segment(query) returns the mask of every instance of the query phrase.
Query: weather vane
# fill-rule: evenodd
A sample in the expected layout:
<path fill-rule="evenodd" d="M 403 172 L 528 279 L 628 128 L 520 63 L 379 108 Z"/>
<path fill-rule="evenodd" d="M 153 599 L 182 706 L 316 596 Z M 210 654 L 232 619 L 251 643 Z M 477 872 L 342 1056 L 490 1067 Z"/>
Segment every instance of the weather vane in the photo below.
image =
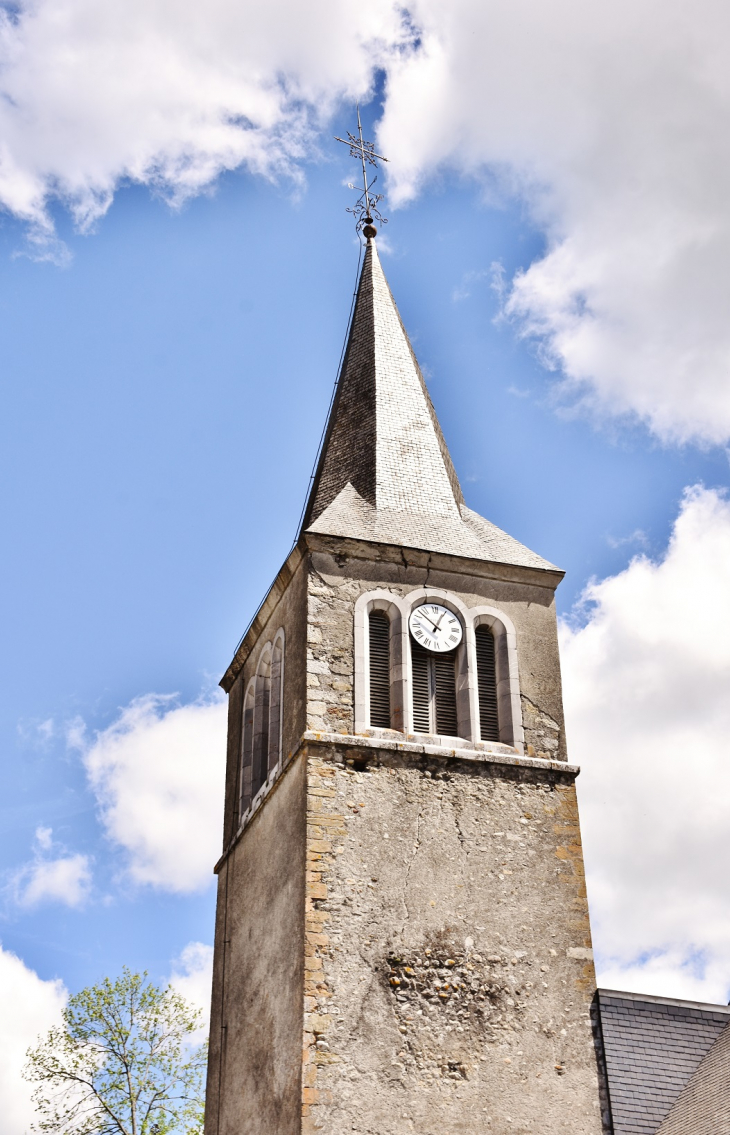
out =
<path fill-rule="evenodd" d="M 385 157 L 376 153 L 372 142 L 365 141 L 363 138 L 359 107 L 357 103 L 357 136 L 348 131 L 348 138 L 344 139 L 336 136 L 335 140 L 349 146 L 351 156 L 360 160 L 362 169 L 363 188 L 354 206 L 346 210 L 356 217 L 356 231 L 368 238 L 375 237 L 378 233 L 372 221 L 376 220 L 381 224 L 386 224 L 387 220 L 380 212 L 378 206 L 384 195 L 371 192 L 377 179 L 377 175 L 368 183 L 367 164 L 377 168 L 377 161 L 389 161 Z M 349 183 L 349 189 L 357 190 L 359 186 Z"/>

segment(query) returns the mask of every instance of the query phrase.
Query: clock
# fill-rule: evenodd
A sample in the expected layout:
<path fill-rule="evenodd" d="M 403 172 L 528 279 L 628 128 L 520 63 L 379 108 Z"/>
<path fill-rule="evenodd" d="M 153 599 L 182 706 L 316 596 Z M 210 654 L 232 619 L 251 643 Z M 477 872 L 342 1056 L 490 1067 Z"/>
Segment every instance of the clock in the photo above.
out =
<path fill-rule="evenodd" d="M 445 652 L 454 649 L 462 639 L 462 629 L 461 624 L 455 615 L 445 607 L 439 604 L 425 604 L 413 609 L 409 619 L 409 629 L 414 638 L 420 645 L 433 652 Z"/>

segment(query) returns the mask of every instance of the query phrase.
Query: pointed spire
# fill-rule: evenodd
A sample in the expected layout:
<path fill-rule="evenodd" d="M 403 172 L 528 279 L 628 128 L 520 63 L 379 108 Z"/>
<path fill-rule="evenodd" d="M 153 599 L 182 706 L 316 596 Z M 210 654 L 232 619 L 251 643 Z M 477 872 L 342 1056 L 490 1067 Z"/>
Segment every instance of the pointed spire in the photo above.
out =
<path fill-rule="evenodd" d="M 467 508 L 428 391 L 384 274 L 373 238 L 368 239 L 346 352 L 309 500 L 305 512 L 303 528 L 311 531 L 535 567 L 552 566 Z"/>
<path fill-rule="evenodd" d="M 419 368 L 384 275 L 373 239 L 367 246 L 343 368 L 306 517 L 305 525 L 314 522 L 348 484 L 373 508 L 421 512 L 458 518 L 463 496 Z"/>

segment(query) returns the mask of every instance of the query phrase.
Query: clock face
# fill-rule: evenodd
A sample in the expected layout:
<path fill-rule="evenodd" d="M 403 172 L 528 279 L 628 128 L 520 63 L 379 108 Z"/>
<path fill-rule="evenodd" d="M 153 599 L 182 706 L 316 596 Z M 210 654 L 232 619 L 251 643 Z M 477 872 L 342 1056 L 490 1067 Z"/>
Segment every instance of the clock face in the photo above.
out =
<path fill-rule="evenodd" d="M 419 644 L 432 652 L 443 652 L 453 650 L 462 640 L 462 628 L 460 622 L 450 610 L 439 604 L 425 604 L 413 609 L 409 619 L 409 627 L 412 635 Z"/>

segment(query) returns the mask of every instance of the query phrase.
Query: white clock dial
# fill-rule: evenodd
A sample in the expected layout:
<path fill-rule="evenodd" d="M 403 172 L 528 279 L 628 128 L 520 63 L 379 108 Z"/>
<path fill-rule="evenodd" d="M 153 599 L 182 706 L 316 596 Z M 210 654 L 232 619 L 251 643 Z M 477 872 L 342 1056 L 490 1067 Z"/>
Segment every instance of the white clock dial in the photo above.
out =
<path fill-rule="evenodd" d="M 432 652 L 444 652 L 454 649 L 462 640 L 462 628 L 460 622 L 452 612 L 440 604 L 425 604 L 413 609 L 409 619 L 409 627 L 414 639 L 421 645 Z"/>

